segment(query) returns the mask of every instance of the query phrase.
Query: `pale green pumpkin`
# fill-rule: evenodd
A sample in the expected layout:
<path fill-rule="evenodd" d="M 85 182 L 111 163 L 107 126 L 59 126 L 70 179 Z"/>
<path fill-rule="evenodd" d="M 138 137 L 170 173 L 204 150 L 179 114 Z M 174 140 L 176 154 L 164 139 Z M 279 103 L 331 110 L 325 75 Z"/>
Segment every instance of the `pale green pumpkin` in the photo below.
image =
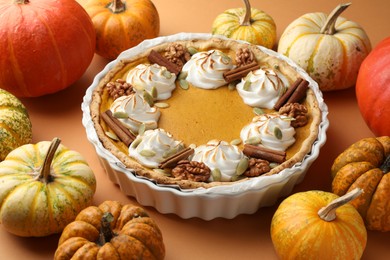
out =
<path fill-rule="evenodd" d="M 0 88 L 0 161 L 4 160 L 7 154 L 14 149 L 24 144 L 30 143 L 32 139 L 32 127 L 27 110 L 20 100 L 10 93 Z"/>
<path fill-rule="evenodd" d="M 5 160 L 0 163 L 0 225 L 9 232 L 21 236 L 28 237 L 32 236 L 39 237 L 61 232 L 66 225 L 75 219 L 80 211 L 91 204 L 96 188 L 96 180 L 93 172 L 79 152 L 72 151 L 60 144 L 60 140 L 56 137 L 53 142 L 43 141 L 36 144 L 28 144 L 21 146 L 9 153 Z"/>
<path fill-rule="evenodd" d="M 276 25 L 272 17 L 263 11 L 253 8 L 251 8 L 249 0 L 244 0 L 245 8 L 238 8 L 228 9 L 216 17 L 212 25 L 212 34 L 225 36 L 232 39 L 246 41 L 253 44 L 263 46 L 267 48 L 272 48 L 276 42 Z"/>

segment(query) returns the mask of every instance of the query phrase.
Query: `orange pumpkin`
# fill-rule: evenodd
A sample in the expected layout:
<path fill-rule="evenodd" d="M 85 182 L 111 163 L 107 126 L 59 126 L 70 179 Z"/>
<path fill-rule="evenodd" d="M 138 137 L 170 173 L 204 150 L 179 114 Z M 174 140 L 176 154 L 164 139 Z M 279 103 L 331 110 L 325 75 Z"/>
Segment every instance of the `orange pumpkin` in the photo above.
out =
<path fill-rule="evenodd" d="M 114 59 L 123 51 L 137 45 L 144 40 L 157 37 L 159 33 L 160 27 L 159 15 L 156 8 L 150 0 L 122 0 L 87 0 L 81 3 L 92 19 L 97 34 L 96 53 L 108 59 Z"/>
<path fill-rule="evenodd" d="M 284 200 L 279 206 L 272 219 L 271 226 L 271 237 L 276 252 L 281 259 L 314 259 L 318 260 L 339 259 L 360 259 L 364 251 L 367 240 L 367 232 L 361 217 L 355 208 L 347 203 L 362 196 L 362 189 L 355 189 L 346 195 L 341 197 L 329 192 L 319 191 L 311 191 L 295 193 Z"/>
<path fill-rule="evenodd" d="M 92 22 L 85 10 L 75 1 L 61 0 L 0 0 L 0 87 L 19 97 L 36 97 L 59 91 L 69 86 L 81 77 L 91 62 L 94 54 L 96 37 Z"/>
<path fill-rule="evenodd" d="M 79 259 L 110 259 L 114 260 L 118 259 L 163 259 L 165 256 L 165 249 L 161 232 L 154 220 L 150 218 L 143 208 L 130 204 L 123 205 L 116 201 L 106 201 L 98 206 L 90 206 L 79 213 L 75 221 L 66 226 L 59 240 L 59 244 L 54 257 L 55 260 Z"/>
<path fill-rule="evenodd" d="M 365 220 L 365 222 L 368 230 L 390 231 L 390 136 L 385 136 L 376 138 L 365 138 L 353 144 L 337 157 L 334 162 L 331 170 L 333 179 L 332 184 L 332 192 L 338 195 L 342 195 L 357 187 L 364 189 L 364 194 L 351 203 L 359 212 Z"/>

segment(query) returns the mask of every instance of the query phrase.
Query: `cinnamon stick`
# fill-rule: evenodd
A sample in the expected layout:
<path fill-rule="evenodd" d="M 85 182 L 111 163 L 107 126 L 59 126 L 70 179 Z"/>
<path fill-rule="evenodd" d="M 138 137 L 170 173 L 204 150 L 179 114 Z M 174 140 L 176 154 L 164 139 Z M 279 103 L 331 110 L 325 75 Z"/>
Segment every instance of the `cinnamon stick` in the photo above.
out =
<path fill-rule="evenodd" d="M 306 96 L 306 92 L 308 88 L 309 82 L 305 80 L 303 80 L 298 86 L 296 89 L 289 98 L 286 103 L 286 104 L 291 103 L 298 103 Z"/>
<path fill-rule="evenodd" d="M 167 70 L 177 75 L 179 74 L 182 68 L 177 65 L 166 58 L 158 52 L 154 50 L 151 50 L 150 54 L 148 55 L 148 59 L 151 63 L 155 63 L 161 66 L 167 67 L 166 68 Z"/>
<path fill-rule="evenodd" d="M 172 168 L 177 165 L 178 162 L 187 158 L 194 153 L 194 149 L 188 147 L 171 156 L 162 161 L 159 165 L 159 168 L 163 169 L 164 168 Z"/>
<path fill-rule="evenodd" d="M 111 128 L 121 141 L 127 145 L 128 146 L 135 140 L 135 136 L 116 118 L 113 116 L 111 111 L 109 110 L 108 110 L 101 114 L 101 116 L 104 122 Z"/>
<path fill-rule="evenodd" d="M 254 62 L 231 70 L 223 73 L 223 76 L 226 82 L 229 83 L 242 78 L 243 77 L 244 77 L 250 72 L 254 70 L 256 70 L 260 68 L 260 65 L 255 62 L 254 60 Z"/>
<path fill-rule="evenodd" d="M 302 78 L 298 78 L 287 90 L 278 100 L 276 104 L 274 105 L 274 109 L 277 110 L 278 110 L 286 103 L 293 93 L 304 80 Z"/>
<path fill-rule="evenodd" d="M 286 157 L 286 153 L 282 151 L 279 151 L 266 148 L 261 146 L 258 146 L 247 144 L 244 145 L 243 153 L 249 157 L 257 158 L 259 159 L 263 159 L 272 162 L 281 163 L 285 161 Z"/>

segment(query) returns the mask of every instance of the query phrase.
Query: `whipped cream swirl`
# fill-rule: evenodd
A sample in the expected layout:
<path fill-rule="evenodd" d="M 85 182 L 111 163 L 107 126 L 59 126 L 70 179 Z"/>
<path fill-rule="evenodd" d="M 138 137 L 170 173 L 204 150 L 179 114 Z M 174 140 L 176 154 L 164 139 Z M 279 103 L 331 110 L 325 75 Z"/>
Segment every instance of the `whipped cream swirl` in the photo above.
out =
<path fill-rule="evenodd" d="M 135 93 L 127 96 L 123 96 L 118 98 L 111 104 L 110 109 L 114 116 L 117 115 L 116 117 L 128 128 L 135 133 L 137 133 L 142 123 L 145 125 L 145 129 L 153 129 L 157 128 L 157 124 L 161 113 L 156 107 L 151 107 L 139 94 Z"/>
<path fill-rule="evenodd" d="M 129 154 L 132 158 L 136 159 L 139 163 L 147 167 L 154 168 L 158 168 L 158 165 L 164 160 L 171 154 L 176 152 L 182 150 L 184 147 L 181 141 L 174 140 L 171 134 L 162 129 L 158 129 L 150 130 L 145 131 L 142 135 L 138 135 L 136 139 L 132 143 L 129 148 Z"/>
<path fill-rule="evenodd" d="M 205 89 L 215 89 L 222 86 L 226 84 L 223 75 L 224 72 L 233 69 L 234 66 L 230 57 L 225 54 L 221 51 L 217 50 L 211 50 L 209 51 L 199 52 L 193 55 L 190 60 L 186 62 L 182 69 L 182 73 L 186 73 L 187 75 L 186 80 L 192 84 L 193 86 Z"/>
<path fill-rule="evenodd" d="M 129 72 L 125 81 L 129 83 L 135 88 L 137 92 L 141 92 L 144 90 L 149 91 L 147 92 L 152 93 L 154 87 L 157 92 L 156 100 L 163 100 L 167 99 L 171 97 L 172 93 L 176 86 L 175 84 L 176 76 L 175 74 L 170 72 L 163 66 L 156 64 L 140 64 L 135 67 L 129 71 Z"/>
<path fill-rule="evenodd" d="M 239 94 L 243 100 L 245 104 L 254 107 L 258 107 L 272 109 L 275 104 L 278 100 L 280 96 L 284 93 L 288 85 L 288 81 L 285 76 L 271 69 L 261 68 L 249 73 L 246 77 L 242 78 L 241 82 L 237 84 L 236 88 Z"/>
<path fill-rule="evenodd" d="M 253 137 L 261 139 L 261 144 L 266 147 L 276 150 L 280 151 L 284 151 L 295 142 L 295 129 L 291 125 L 291 118 L 275 113 L 270 114 L 265 114 L 254 117 L 251 123 L 243 127 L 241 131 L 240 136 L 243 142 L 247 143 L 248 139 Z"/>
<path fill-rule="evenodd" d="M 190 159 L 193 161 L 202 162 L 206 164 L 210 169 L 212 171 L 218 168 L 221 174 L 221 180 L 215 180 L 211 174 L 209 181 L 231 181 L 236 174 L 236 169 L 241 159 L 244 158 L 244 155 L 240 149 L 236 145 L 232 145 L 225 141 L 211 140 L 207 144 L 196 147 L 193 157 Z"/>

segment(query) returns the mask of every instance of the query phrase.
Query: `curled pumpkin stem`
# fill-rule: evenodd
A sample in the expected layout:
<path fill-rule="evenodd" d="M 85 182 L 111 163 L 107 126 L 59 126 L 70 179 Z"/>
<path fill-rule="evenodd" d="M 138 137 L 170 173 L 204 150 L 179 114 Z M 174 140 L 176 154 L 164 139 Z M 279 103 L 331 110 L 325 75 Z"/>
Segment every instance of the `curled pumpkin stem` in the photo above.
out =
<path fill-rule="evenodd" d="M 59 144 L 60 146 L 61 140 L 57 137 L 53 139 L 49 147 L 40 172 L 39 178 L 42 182 L 47 183 L 49 183 L 51 180 L 51 165 L 54 158 L 55 152 L 57 151 Z"/>
<path fill-rule="evenodd" d="M 251 24 L 251 6 L 249 0 L 243 0 L 245 5 L 246 10 L 245 15 L 241 23 L 242 26 L 250 26 Z"/>
<path fill-rule="evenodd" d="M 321 34 L 325 34 L 332 35 L 336 33 L 335 24 L 337 20 L 337 19 L 343 11 L 351 5 L 351 3 L 347 3 L 345 4 L 341 4 L 334 9 L 330 14 L 327 19 L 324 26 L 322 27 L 320 32 Z"/>
<path fill-rule="evenodd" d="M 355 188 L 355 189 L 340 197 L 334 200 L 326 206 L 320 209 L 318 212 L 319 217 L 324 220 L 329 222 L 335 220 L 336 218 L 336 209 L 345 204 L 351 201 L 357 197 L 362 193 L 363 193 L 363 190 L 359 188 Z"/>

